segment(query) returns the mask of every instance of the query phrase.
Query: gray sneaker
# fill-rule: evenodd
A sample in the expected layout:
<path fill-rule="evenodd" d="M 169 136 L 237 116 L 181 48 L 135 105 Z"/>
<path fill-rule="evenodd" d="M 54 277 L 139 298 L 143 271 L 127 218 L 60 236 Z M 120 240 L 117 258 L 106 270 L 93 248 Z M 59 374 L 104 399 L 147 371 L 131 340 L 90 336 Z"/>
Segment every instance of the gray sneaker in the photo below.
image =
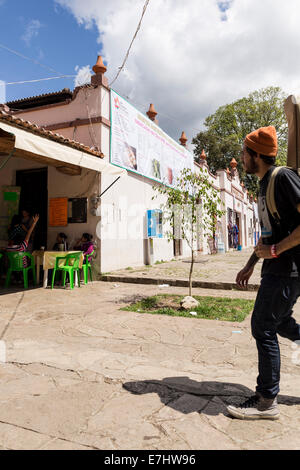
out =
<path fill-rule="evenodd" d="M 275 420 L 279 419 L 280 414 L 277 403 L 277 398 L 269 399 L 264 398 L 258 393 L 254 396 L 253 396 L 240 405 L 236 406 L 231 405 L 227 407 L 228 412 L 235 418 L 250 420 L 259 419 L 268 419 Z"/>

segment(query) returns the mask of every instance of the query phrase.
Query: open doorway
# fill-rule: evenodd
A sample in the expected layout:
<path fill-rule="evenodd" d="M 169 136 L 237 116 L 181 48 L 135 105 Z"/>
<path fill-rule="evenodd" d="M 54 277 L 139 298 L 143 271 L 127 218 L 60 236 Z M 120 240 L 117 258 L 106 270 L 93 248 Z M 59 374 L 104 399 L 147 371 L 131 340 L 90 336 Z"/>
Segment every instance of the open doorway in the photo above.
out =
<path fill-rule="evenodd" d="M 174 257 L 182 256 L 182 248 L 181 229 L 181 218 L 179 214 L 173 214 L 173 249 Z"/>
<path fill-rule="evenodd" d="M 16 185 L 21 187 L 20 200 L 19 208 L 20 212 L 24 209 L 31 213 L 32 215 L 36 214 L 40 215 L 39 221 L 36 227 L 33 239 L 33 249 L 38 249 L 42 246 L 47 247 L 47 221 L 48 203 L 47 166 L 46 168 L 42 168 L 27 170 L 20 170 L 16 172 Z"/>

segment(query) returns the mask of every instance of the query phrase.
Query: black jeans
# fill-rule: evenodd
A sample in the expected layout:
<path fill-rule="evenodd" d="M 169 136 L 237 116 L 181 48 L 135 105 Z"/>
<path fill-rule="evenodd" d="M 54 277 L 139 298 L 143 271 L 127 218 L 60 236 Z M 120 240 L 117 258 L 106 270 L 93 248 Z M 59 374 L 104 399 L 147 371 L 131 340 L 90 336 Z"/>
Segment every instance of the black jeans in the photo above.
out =
<path fill-rule="evenodd" d="M 257 384 L 256 391 L 266 398 L 274 398 L 279 393 L 280 371 L 280 351 L 278 343 L 277 334 L 293 341 L 300 340 L 300 326 L 292 316 L 293 311 L 292 309 L 300 294 L 300 278 L 293 278 L 283 277 L 271 274 L 267 274 L 262 277 L 261 285 L 258 292 L 251 320 L 252 334 L 256 341 L 258 352 L 258 364 L 259 374 L 257 378 Z"/>

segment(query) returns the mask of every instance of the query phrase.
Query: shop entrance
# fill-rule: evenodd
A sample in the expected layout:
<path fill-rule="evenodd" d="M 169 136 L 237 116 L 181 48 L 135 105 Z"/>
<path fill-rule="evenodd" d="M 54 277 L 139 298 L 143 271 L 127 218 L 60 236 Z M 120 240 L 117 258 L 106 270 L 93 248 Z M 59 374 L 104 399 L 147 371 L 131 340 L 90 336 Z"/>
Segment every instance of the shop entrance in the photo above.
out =
<path fill-rule="evenodd" d="M 47 221 L 48 203 L 47 166 L 46 168 L 42 168 L 27 170 L 20 170 L 16 172 L 16 185 L 21 187 L 20 200 L 19 208 L 21 212 L 24 208 L 33 215 L 38 214 L 40 215 L 39 221 L 34 232 L 33 243 L 33 249 L 38 249 L 42 246 L 47 247 Z"/>
<path fill-rule="evenodd" d="M 173 214 L 173 252 L 175 257 L 182 256 L 182 248 L 181 229 L 181 219 L 180 214 Z"/>
<path fill-rule="evenodd" d="M 239 214 L 233 210 L 228 208 L 228 214 L 227 212 L 228 220 L 228 244 L 229 248 L 232 248 L 237 249 L 239 245 L 241 245 L 240 221 Z"/>

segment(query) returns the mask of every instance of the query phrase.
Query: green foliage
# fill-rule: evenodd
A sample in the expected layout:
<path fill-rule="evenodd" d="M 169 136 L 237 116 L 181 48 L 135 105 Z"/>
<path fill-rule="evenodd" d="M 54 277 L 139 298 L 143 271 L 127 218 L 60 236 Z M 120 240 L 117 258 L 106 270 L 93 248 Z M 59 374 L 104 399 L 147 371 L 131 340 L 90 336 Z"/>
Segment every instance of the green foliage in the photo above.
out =
<path fill-rule="evenodd" d="M 199 306 L 194 308 L 193 311 L 197 312 L 197 316 L 193 316 L 187 311 L 180 308 L 180 302 L 182 296 L 164 294 L 146 298 L 121 309 L 122 310 L 143 313 L 177 316 L 192 318 L 201 318 L 225 321 L 241 322 L 250 314 L 253 309 L 254 302 L 251 300 L 204 296 L 195 296 L 194 298 L 199 301 Z"/>
<path fill-rule="evenodd" d="M 164 231 L 169 240 L 184 239 L 191 250 L 191 262 L 189 278 L 189 295 L 191 295 L 192 289 L 192 277 L 193 271 L 195 246 L 199 237 L 206 236 L 214 236 L 217 220 L 225 213 L 221 208 L 222 202 L 219 197 L 218 192 L 213 186 L 210 180 L 211 178 L 206 169 L 199 168 L 197 174 L 190 169 L 184 169 L 177 179 L 175 188 L 164 185 L 153 186 L 153 189 L 166 197 L 165 203 L 161 205 L 163 215 Z"/>
<path fill-rule="evenodd" d="M 222 203 L 217 190 L 213 188 L 212 184 L 209 180 L 209 175 L 205 169 L 199 168 L 198 173 L 193 172 L 189 169 L 183 169 L 177 181 L 177 187 L 174 188 L 162 185 L 152 187 L 157 192 L 166 196 L 166 202 L 160 206 L 163 210 L 163 221 L 169 228 L 164 231 L 169 240 L 181 238 L 186 240 L 192 251 L 194 247 L 200 229 L 206 236 L 211 236 L 215 230 L 216 219 L 221 217 L 225 213 L 221 208 Z"/>
<path fill-rule="evenodd" d="M 152 309 L 157 307 L 158 297 L 156 296 L 150 296 L 152 297 L 148 297 L 142 300 L 141 301 L 139 304 L 141 309 L 145 310 Z"/>
<path fill-rule="evenodd" d="M 283 105 L 286 95 L 279 87 L 267 87 L 267 88 L 255 91 L 247 96 L 227 105 L 222 106 L 213 114 L 207 117 L 204 123 L 206 130 L 202 131 L 193 139 L 195 158 L 197 162 L 203 149 L 205 150 L 209 167 L 212 172 L 229 167 L 231 159 L 234 158 L 238 161 L 238 170 L 241 178 L 249 192 L 255 194 L 257 190 L 257 177 L 254 175 L 246 175 L 243 169 L 239 157 L 244 140 L 247 134 L 258 128 L 273 125 L 277 131 L 279 152 L 276 161 L 277 165 L 286 165 L 287 143 L 287 137 L 288 127 Z"/>

